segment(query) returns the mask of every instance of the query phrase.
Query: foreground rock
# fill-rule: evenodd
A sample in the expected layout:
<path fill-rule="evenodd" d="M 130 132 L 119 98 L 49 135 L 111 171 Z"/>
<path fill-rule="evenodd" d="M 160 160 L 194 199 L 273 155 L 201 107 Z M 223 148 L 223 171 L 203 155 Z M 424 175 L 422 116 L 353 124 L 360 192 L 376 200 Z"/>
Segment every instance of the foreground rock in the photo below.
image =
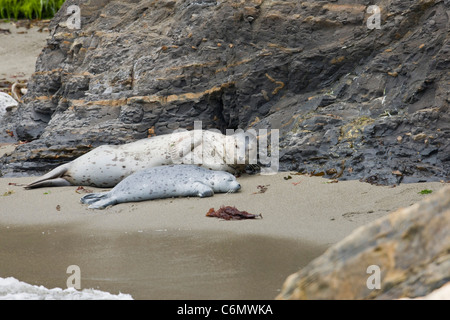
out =
<path fill-rule="evenodd" d="M 0 131 L 10 130 L 18 140 L 33 142 L 20 146 L 12 155 L 1 159 L 0 171 L 4 174 L 47 170 L 77 157 L 101 144 L 121 144 L 146 137 L 150 134 L 164 134 L 178 128 L 192 129 L 194 120 L 201 120 L 205 128 L 280 129 L 280 169 L 314 172 L 331 178 L 356 179 L 382 184 L 448 179 L 450 170 L 449 55 L 449 1 L 435 0 L 394 1 L 381 2 L 381 29 L 369 29 L 366 23 L 369 17 L 367 1 L 320 1 L 204 0 L 200 1 L 96 0 L 81 3 L 81 30 L 67 28 L 67 6 L 79 2 L 68 0 L 51 23 L 51 36 L 37 62 L 36 70 L 29 84 L 29 91 L 19 109 L 6 115 L 0 126 Z"/>
<path fill-rule="evenodd" d="M 406 297 L 412 298 L 425 296 L 450 281 L 450 187 L 446 187 L 437 193 L 410 207 L 399 210 L 358 229 L 346 238 L 332 247 L 300 271 L 288 277 L 277 299 L 394 299 Z M 373 287 L 376 283 L 376 267 L 380 272 L 380 288 Z"/>
<path fill-rule="evenodd" d="M 450 300 L 450 282 L 440 288 L 427 295 L 428 296 L 413 298 L 416 300 Z M 408 299 L 409 301 L 409 298 L 403 298 L 404 300 Z"/>

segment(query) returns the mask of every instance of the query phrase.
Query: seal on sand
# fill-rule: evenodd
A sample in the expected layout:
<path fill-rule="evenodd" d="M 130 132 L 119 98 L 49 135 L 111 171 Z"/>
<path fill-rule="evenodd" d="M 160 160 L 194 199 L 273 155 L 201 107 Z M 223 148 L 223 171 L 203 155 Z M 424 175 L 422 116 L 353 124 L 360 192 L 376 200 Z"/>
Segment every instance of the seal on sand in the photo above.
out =
<path fill-rule="evenodd" d="M 18 102 L 9 95 L 5 93 L 1 92 L 0 93 L 0 117 L 2 117 L 5 113 L 13 108 L 18 106 Z"/>
<path fill-rule="evenodd" d="M 234 173 L 243 166 L 239 163 L 246 163 L 239 156 L 240 152 L 235 151 L 240 149 L 256 148 L 255 143 L 243 144 L 241 135 L 225 135 L 214 131 L 192 130 L 157 136 L 121 145 L 104 145 L 96 148 L 74 160 L 58 167 L 26 186 L 27 189 L 42 187 L 79 185 L 101 187 L 113 187 L 126 177 L 133 173 L 143 169 L 164 165 L 179 164 L 196 164 L 209 169 Z"/>
<path fill-rule="evenodd" d="M 227 172 L 210 170 L 193 165 L 170 165 L 168 166 L 160 166 L 139 171 L 127 177 L 108 192 L 87 194 L 80 199 L 82 203 L 89 204 L 89 208 L 94 209 L 102 209 L 108 206 L 126 202 L 133 202 L 173 197 L 185 197 L 190 196 L 207 197 L 220 192 L 235 192 L 239 190 L 241 186 L 233 175 Z"/>

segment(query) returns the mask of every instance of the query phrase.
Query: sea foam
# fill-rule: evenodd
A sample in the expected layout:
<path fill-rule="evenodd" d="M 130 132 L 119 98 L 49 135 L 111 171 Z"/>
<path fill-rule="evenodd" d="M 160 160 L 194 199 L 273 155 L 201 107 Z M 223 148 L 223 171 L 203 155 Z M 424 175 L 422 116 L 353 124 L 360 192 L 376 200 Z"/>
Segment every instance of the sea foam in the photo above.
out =
<path fill-rule="evenodd" d="M 0 300 L 132 300 L 131 295 L 120 293 L 116 295 L 110 293 L 92 289 L 77 290 L 74 288 L 63 289 L 59 288 L 48 289 L 43 286 L 32 285 L 18 280 L 12 277 L 4 278 L 0 278 Z"/>

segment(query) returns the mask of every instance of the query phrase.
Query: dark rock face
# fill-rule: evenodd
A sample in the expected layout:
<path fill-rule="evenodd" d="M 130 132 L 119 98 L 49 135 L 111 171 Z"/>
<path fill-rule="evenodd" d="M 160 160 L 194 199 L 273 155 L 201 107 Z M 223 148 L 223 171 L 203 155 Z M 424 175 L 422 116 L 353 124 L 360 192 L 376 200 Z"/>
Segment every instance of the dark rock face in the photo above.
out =
<path fill-rule="evenodd" d="M 280 169 L 313 172 L 340 179 L 358 179 L 381 184 L 448 179 L 450 170 L 449 61 L 450 44 L 448 35 L 450 4 L 448 0 L 381 1 L 381 29 L 368 29 L 366 21 L 372 15 L 366 11 L 371 1 L 312 1 L 308 2 L 290 1 L 271 2 L 259 0 L 206 0 L 196 1 L 94 0 L 87 3 L 68 0 L 52 22 L 52 35 L 39 58 L 24 101 L 17 111 L 4 117 L 0 125 L 1 131 L 12 130 L 18 139 L 32 142 L 18 147 L 14 153 L 0 160 L 0 170 L 4 175 L 26 170 L 41 171 L 70 160 L 101 144 L 120 144 L 147 137 L 149 133 L 164 134 L 179 128 L 192 129 L 194 120 L 201 120 L 205 129 L 280 129 Z M 65 26 L 67 6 L 78 3 L 81 10 L 81 30 L 71 30 Z"/>

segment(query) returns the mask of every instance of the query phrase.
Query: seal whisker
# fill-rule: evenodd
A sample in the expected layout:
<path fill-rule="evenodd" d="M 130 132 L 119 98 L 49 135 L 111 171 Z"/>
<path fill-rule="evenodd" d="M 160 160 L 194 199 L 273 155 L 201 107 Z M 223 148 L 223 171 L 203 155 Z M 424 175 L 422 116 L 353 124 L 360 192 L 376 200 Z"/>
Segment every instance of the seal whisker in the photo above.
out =
<path fill-rule="evenodd" d="M 235 192 L 235 190 L 231 189 L 229 189 L 226 193 L 226 194 L 230 194 Z"/>

